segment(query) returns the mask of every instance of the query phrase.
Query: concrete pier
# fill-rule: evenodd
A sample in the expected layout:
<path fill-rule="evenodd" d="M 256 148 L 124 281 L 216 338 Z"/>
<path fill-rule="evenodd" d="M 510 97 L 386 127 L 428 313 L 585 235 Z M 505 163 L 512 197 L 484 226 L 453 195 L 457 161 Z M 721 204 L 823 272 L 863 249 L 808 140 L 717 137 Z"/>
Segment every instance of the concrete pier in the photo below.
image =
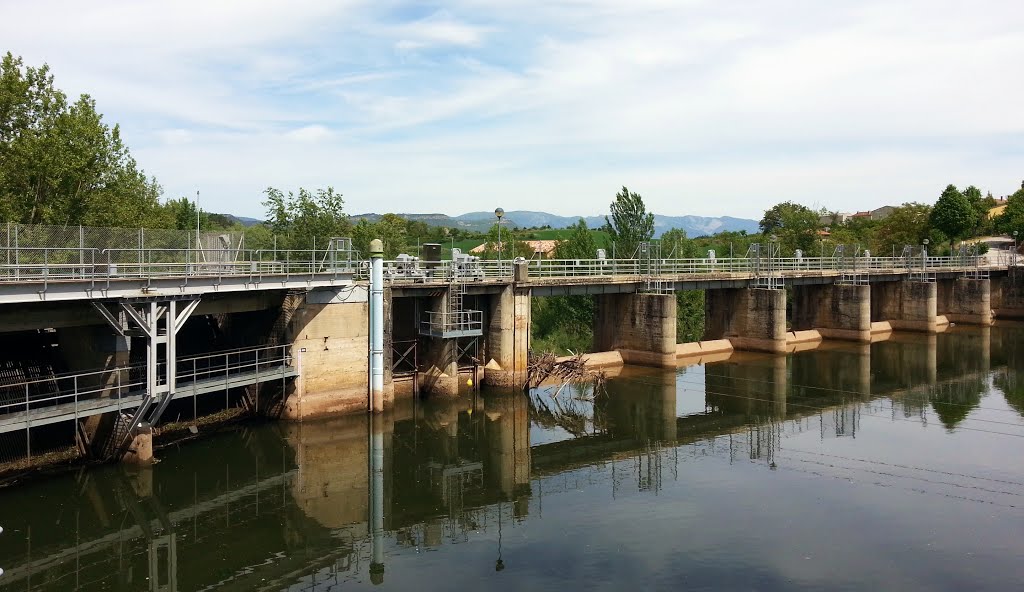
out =
<path fill-rule="evenodd" d="M 937 286 L 936 282 L 911 281 L 876 282 L 871 288 L 871 321 L 888 322 L 892 330 L 903 330 L 936 333 L 938 325 L 937 304 Z"/>
<path fill-rule="evenodd" d="M 707 289 L 705 300 L 705 340 L 729 339 L 735 349 L 776 353 L 785 353 L 787 349 L 786 310 L 786 291 L 754 288 Z"/>
<path fill-rule="evenodd" d="M 987 326 L 992 324 L 991 281 L 987 279 L 956 278 L 958 279 L 941 280 L 937 281 L 937 312 L 941 315 L 945 315 L 949 322 Z"/>
<path fill-rule="evenodd" d="M 634 294 L 607 294 L 595 296 L 596 306 L 595 313 L 593 350 L 602 352 L 615 350 L 619 352 L 626 364 L 660 367 L 676 367 L 676 346 L 677 304 L 675 295 Z"/>
<path fill-rule="evenodd" d="M 521 385 L 526 378 L 530 339 L 531 315 L 531 290 L 508 285 L 498 294 L 489 296 L 486 314 L 485 339 L 486 364 L 484 370 L 484 383 L 492 386 L 513 387 Z"/>
<path fill-rule="evenodd" d="M 1019 267 L 1011 267 L 1006 276 L 998 278 L 993 277 L 990 283 L 990 293 L 991 305 L 997 318 L 1006 319 L 1024 319 L 1024 270 Z"/>
<path fill-rule="evenodd" d="M 362 412 L 367 410 L 369 390 L 368 357 L 369 353 L 368 292 L 364 286 L 312 290 L 305 295 L 305 301 L 297 308 L 288 325 L 285 338 L 292 346 L 292 354 L 300 373 L 285 401 L 282 417 L 286 419 L 302 419 L 319 416 Z M 384 407 L 393 405 L 393 387 L 386 371 L 384 389 Z M 390 309 L 390 299 L 385 292 L 385 307 Z M 387 312 L 384 319 L 387 325 L 390 316 Z"/>
<path fill-rule="evenodd" d="M 822 338 L 852 341 L 866 343 L 871 341 L 871 288 L 867 285 L 825 284 L 821 285 L 793 286 L 793 312 L 792 327 L 793 331 L 817 330 Z"/>

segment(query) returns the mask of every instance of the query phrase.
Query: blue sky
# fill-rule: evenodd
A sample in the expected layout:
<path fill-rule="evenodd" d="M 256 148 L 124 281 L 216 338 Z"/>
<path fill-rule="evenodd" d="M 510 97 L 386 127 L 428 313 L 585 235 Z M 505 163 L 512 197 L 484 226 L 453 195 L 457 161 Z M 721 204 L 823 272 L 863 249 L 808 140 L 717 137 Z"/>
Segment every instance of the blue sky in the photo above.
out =
<path fill-rule="evenodd" d="M 58 85 L 72 94 L 90 92 L 109 123 L 118 122 L 138 162 L 163 185 L 167 198 L 200 192 L 204 208 L 260 217 L 262 189 L 333 186 L 345 195 L 348 211 L 463 212 L 501 207 L 584 215 L 604 213 L 617 188 L 626 183 L 658 213 L 757 217 L 772 204 L 788 199 L 836 210 L 855 210 L 908 201 L 933 201 L 947 183 L 973 184 L 1002 196 L 1019 188 L 1024 175 L 1024 3 L 1017 1 L 771 1 L 631 0 L 408 3 L 398 2 L 107 1 L 1 0 L 0 37 L 8 49 L 31 64 L 50 63 Z"/>

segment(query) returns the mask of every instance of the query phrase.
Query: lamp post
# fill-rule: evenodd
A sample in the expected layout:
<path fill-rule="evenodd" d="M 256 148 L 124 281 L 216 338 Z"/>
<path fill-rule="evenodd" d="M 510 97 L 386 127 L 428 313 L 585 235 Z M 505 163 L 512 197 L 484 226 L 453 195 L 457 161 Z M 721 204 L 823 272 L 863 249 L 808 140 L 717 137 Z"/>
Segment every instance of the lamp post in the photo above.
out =
<path fill-rule="evenodd" d="M 922 271 L 925 271 L 927 267 L 927 249 L 930 242 L 928 238 L 924 238 L 922 242 L 923 245 L 922 250 Z"/>
<path fill-rule="evenodd" d="M 1014 245 L 1013 252 L 1011 260 L 1011 265 L 1016 265 L 1017 252 L 1018 246 L 1017 239 L 1018 241 L 1018 231 L 1014 229 L 1013 234 L 1014 239 Z"/>
<path fill-rule="evenodd" d="M 199 202 L 199 189 L 196 192 L 195 209 L 196 207 L 196 227 L 197 231 L 196 238 L 196 247 L 199 248 L 201 244 L 200 241 L 200 222 L 201 218 Z"/>
<path fill-rule="evenodd" d="M 498 233 L 498 264 L 499 276 L 501 272 L 502 241 L 501 240 L 501 221 L 504 215 L 504 210 L 500 207 L 495 209 L 494 213 L 497 219 Z"/>

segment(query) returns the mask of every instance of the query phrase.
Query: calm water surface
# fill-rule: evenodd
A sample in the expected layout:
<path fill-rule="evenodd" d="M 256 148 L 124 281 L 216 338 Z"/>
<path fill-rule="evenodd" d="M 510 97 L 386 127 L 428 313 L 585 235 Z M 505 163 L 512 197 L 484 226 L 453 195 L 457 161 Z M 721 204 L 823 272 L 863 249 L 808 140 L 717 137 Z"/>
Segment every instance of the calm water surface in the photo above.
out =
<path fill-rule="evenodd" d="M 834 345 L 785 357 L 742 355 L 667 372 L 629 368 L 609 382 L 606 395 L 548 388 L 527 394 L 490 392 L 454 401 L 408 404 L 383 417 L 252 426 L 159 452 L 162 462 L 147 472 L 104 466 L 36 480 L 0 491 L 0 590 L 337 590 L 373 587 L 407 590 L 601 590 L 638 589 L 789 590 L 1009 590 L 1024 587 L 1024 374 L 1024 329 L 997 327 L 924 336 L 902 335 L 870 346 Z"/>

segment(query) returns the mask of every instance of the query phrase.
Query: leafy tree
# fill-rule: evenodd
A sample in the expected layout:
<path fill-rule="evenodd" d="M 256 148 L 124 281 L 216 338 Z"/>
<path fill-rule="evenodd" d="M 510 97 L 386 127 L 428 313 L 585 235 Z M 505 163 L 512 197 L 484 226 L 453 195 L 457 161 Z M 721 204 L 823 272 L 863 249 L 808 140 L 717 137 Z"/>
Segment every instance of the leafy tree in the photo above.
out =
<path fill-rule="evenodd" d="M 1024 237 L 1024 186 L 1022 188 L 1007 198 L 1006 208 L 1003 212 L 995 221 L 995 228 L 1001 232 L 1012 235 L 1014 231 L 1018 232 L 1020 237 Z"/>
<path fill-rule="evenodd" d="M 343 210 L 344 201 L 341 194 L 336 192 L 330 187 L 313 192 L 301 187 L 297 194 L 290 192 L 286 195 L 276 188 L 268 187 L 264 192 L 266 198 L 262 203 L 267 210 L 267 223 L 273 232 L 280 237 L 279 247 L 284 248 L 308 250 L 315 246 L 319 249 L 326 247 L 330 238 L 350 236 L 353 230 L 351 222 Z"/>
<path fill-rule="evenodd" d="M 964 238 L 977 222 L 976 213 L 968 199 L 951 183 L 942 193 L 933 208 L 930 217 L 931 226 L 945 234 L 950 241 L 950 248 L 957 238 Z"/>
<path fill-rule="evenodd" d="M 627 187 L 623 186 L 621 191 L 616 194 L 615 200 L 610 206 L 611 215 L 604 218 L 606 222 L 604 227 L 615 247 L 615 253 L 618 258 L 633 258 L 640 243 L 650 241 L 654 234 L 654 214 L 647 212 L 641 195 L 629 191 Z"/>
<path fill-rule="evenodd" d="M 766 211 L 758 226 L 764 235 L 777 235 L 783 256 L 789 256 L 798 248 L 809 254 L 818 241 L 818 232 L 821 226 L 818 213 L 808 207 L 788 201 L 776 205 Z"/>
<path fill-rule="evenodd" d="M 903 204 L 892 211 L 889 216 L 879 223 L 876 234 L 871 244 L 875 253 L 883 256 L 894 252 L 898 255 L 906 245 L 916 246 L 922 244 L 924 239 L 931 238 L 930 231 L 930 220 L 932 207 L 926 204 L 913 202 Z"/>
<path fill-rule="evenodd" d="M 661 251 L 662 257 L 666 258 L 670 256 L 677 258 L 695 258 L 704 256 L 706 253 L 702 251 L 695 241 L 688 238 L 684 230 L 678 228 L 674 228 L 663 233 L 660 239 Z"/>
<path fill-rule="evenodd" d="M 195 202 L 186 197 L 182 197 L 177 199 L 170 199 L 164 204 L 164 208 L 170 227 L 180 230 L 195 230 L 197 217 L 197 213 Z M 205 212 L 201 212 L 199 217 L 201 230 L 209 229 L 212 225 L 211 217 L 216 216 L 223 218 L 227 218 L 221 214 L 212 215 Z M 224 224 L 225 220 L 219 220 L 222 224 L 219 225 L 223 228 L 231 224 Z"/>
<path fill-rule="evenodd" d="M 557 296 L 544 298 L 534 298 L 532 306 L 532 333 L 534 348 L 540 350 L 561 353 L 589 351 L 593 342 L 592 325 L 595 306 L 592 296 Z M 584 219 L 580 219 L 572 228 L 567 239 L 559 242 L 555 251 L 555 257 L 562 259 L 591 259 L 595 257 L 597 247 L 593 236 Z"/>
<path fill-rule="evenodd" d="M 970 234 L 974 236 L 980 236 L 988 233 L 993 230 L 993 225 L 988 216 L 988 211 L 993 207 L 994 199 L 982 195 L 981 190 L 972 185 L 967 188 L 963 191 L 964 196 L 970 204 L 975 218 L 973 226 L 970 230 Z"/>
<path fill-rule="evenodd" d="M 596 257 L 597 246 L 593 236 L 584 219 L 580 218 L 577 223 L 570 227 L 570 233 L 567 239 L 559 242 L 555 249 L 555 257 L 559 259 L 592 259 Z"/>
<path fill-rule="evenodd" d="M 150 223 L 159 210 L 160 186 L 141 171 L 121 138 L 119 126 L 109 127 L 103 122 L 94 102 L 88 95 L 82 95 L 76 102 L 69 102 L 65 94 L 55 87 L 48 66 L 26 67 L 21 59 L 8 52 L 0 61 L 0 214 L 5 220 L 26 223 L 141 226 Z"/>

